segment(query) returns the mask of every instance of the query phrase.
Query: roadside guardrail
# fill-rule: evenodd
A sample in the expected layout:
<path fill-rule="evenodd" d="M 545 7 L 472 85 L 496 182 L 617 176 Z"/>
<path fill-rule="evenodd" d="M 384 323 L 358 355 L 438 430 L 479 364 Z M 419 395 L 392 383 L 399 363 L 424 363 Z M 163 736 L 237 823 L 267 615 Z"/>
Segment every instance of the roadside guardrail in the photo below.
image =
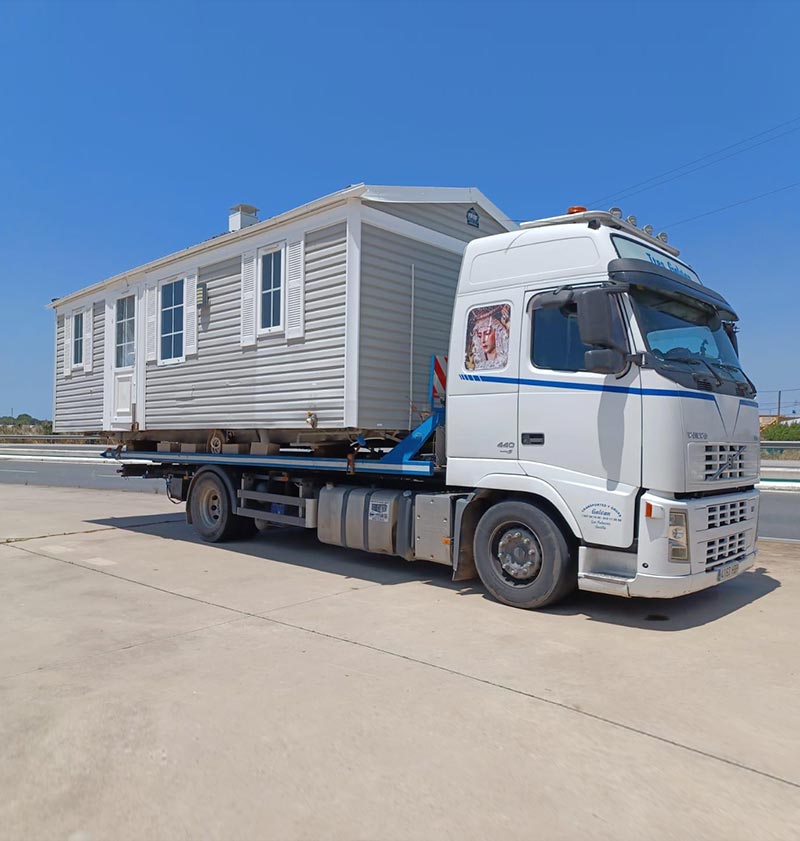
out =
<path fill-rule="evenodd" d="M 46 444 L 101 444 L 105 445 L 111 443 L 110 437 L 105 435 L 74 433 L 51 434 L 51 435 L 29 433 L 25 434 L 12 434 L 0 433 L 0 444 L 5 443 L 33 444 L 37 443 Z"/>

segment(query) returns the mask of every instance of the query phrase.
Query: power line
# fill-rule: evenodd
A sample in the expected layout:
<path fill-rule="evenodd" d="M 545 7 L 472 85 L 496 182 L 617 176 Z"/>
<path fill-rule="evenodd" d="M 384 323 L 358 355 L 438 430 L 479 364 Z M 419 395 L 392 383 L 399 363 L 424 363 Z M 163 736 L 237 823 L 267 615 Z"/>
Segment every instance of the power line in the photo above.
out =
<path fill-rule="evenodd" d="M 618 195 L 618 200 L 622 201 L 638 194 L 673 181 L 706 168 L 743 152 L 748 151 L 785 135 L 796 131 L 800 131 L 800 125 L 794 128 L 768 139 L 736 151 L 712 161 L 699 165 L 678 174 L 670 178 L 665 178 L 640 189 Z"/>
<path fill-rule="evenodd" d="M 704 213 L 675 222 L 660 227 L 671 229 L 680 225 L 729 209 L 746 204 L 777 193 L 800 186 L 800 180 L 769 191 L 726 205 Z"/>
<path fill-rule="evenodd" d="M 591 204 L 595 205 L 605 201 L 629 197 L 677 179 L 712 165 L 749 150 L 773 141 L 793 132 L 800 130 L 799 125 L 759 142 L 720 157 L 723 153 L 763 136 L 777 131 L 800 120 L 800 115 L 790 120 L 712 152 L 679 166 L 615 192 L 591 201 Z M 696 164 L 703 164 L 692 169 L 688 169 Z M 666 178 L 675 173 L 680 173 L 671 178 Z M 715 157 L 713 161 L 708 160 Z"/>

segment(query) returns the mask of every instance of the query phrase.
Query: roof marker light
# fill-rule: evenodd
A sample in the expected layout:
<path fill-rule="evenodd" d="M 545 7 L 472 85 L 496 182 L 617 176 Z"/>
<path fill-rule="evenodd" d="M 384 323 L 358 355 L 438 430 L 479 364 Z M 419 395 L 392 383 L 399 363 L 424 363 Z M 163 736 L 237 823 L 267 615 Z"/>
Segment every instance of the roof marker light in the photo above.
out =
<path fill-rule="evenodd" d="M 629 215 L 626 221 L 631 225 L 635 227 L 637 226 L 637 217 L 633 215 Z"/>
<path fill-rule="evenodd" d="M 643 226 L 642 231 L 649 236 L 653 236 L 653 230 L 654 230 L 652 225 L 647 224 Z"/>
<path fill-rule="evenodd" d="M 617 207 L 611 207 L 609 210 L 610 215 L 618 219 L 622 217 L 622 212 L 621 208 Z"/>
<path fill-rule="evenodd" d="M 572 206 L 568 208 L 567 213 L 568 215 L 586 212 L 587 208 L 583 206 Z"/>
<path fill-rule="evenodd" d="M 666 232 L 660 232 L 657 236 L 658 239 L 662 242 L 666 244 L 668 241 L 668 236 Z"/>

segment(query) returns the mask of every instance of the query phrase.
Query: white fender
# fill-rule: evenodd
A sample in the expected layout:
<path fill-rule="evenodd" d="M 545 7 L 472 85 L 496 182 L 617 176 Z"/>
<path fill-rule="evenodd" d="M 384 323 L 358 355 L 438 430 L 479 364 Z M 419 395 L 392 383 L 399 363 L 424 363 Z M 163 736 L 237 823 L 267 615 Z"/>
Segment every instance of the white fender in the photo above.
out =
<path fill-rule="evenodd" d="M 583 539 L 584 536 L 572 512 L 560 494 L 549 484 L 543 480 L 525 475 L 513 475 L 505 473 L 503 474 L 487 474 L 474 484 L 476 489 L 482 488 L 538 495 L 550 502 L 561 515 L 576 537 Z"/>

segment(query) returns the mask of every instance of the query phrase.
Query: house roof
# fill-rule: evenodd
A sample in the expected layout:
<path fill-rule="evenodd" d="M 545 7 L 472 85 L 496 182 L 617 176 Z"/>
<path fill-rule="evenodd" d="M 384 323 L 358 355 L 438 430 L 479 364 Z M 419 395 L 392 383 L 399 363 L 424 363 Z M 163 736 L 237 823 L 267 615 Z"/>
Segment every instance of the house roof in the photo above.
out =
<path fill-rule="evenodd" d="M 348 187 L 236 231 L 223 233 L 189 247 L 128 270 L 76 291 L 52 300 L 47 306 L 54 309 L 73 300 L 95 293 L 141 273 L 154 270 L 194 255 L 198 255 L 224 245 L 255 236 L 271 227 L 318 212 L 352 198 L 357 198 L 374 202 L 403 203 L 468 203 L 478 205 L 509 230 L 515 230 L 518 226 L 476 188 L 468 187 L 416 187 L 367 185 L 362 183 Z"/>

